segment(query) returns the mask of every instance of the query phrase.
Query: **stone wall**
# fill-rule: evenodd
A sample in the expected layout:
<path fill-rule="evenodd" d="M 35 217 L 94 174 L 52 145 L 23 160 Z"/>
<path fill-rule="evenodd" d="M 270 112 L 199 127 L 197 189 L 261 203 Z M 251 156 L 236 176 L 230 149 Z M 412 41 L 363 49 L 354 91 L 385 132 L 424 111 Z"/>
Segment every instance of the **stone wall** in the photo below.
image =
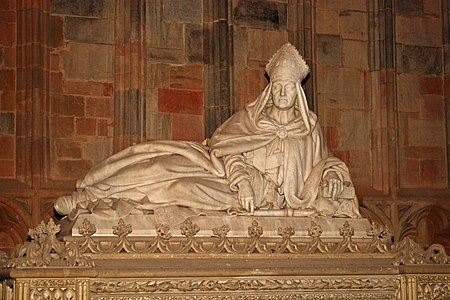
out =
<path fill-rule="evenodd" d="M 288 40 L 301 51 L 311 68 L 311 74 L 304 83 L 310 107 L 317 113 L 326 139 L 333 153 L 348 164 L 366 216 L 393 228 L 397 238 L 415 234 L 424 243 L 440 242 L 449 245 L 449 165 L 448 152 L 450 141 L 448 137 L 450 92 L 449 0 L 383 0 L 379 1 L 347 0 L 154 0 L 42 0 L 38 1 L 5 0 L 0 3 L 0 249 L 7 250 L 26 237 L 27 228 L 54 215 L 52 204 L 56 197 L 70 193 L 77 179 L 81 178 L 93 164 L 129 145 L 147 140 L 164 139 L 201 141 L 211 135 L 216 128 L 234 112 L 255 99 L 267 82 L 264 67 L 271 55 Z"/>

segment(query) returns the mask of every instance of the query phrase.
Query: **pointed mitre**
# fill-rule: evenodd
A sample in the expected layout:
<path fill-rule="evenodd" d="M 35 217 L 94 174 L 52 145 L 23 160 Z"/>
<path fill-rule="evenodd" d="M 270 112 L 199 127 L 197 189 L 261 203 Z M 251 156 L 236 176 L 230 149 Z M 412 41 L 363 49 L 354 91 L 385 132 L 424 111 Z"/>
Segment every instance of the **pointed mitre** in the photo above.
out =
<path fill-rule="evenodd" d="M 305 61 L 294 46 L 289 43 L 286 43 L 273 55 L 266 66 L 266 71 L 269 76 L 271 81 L 282 80 L 288 80 L 296 82 L 301 82 L 306 76 L 309 72 L 309 68 Z"/>

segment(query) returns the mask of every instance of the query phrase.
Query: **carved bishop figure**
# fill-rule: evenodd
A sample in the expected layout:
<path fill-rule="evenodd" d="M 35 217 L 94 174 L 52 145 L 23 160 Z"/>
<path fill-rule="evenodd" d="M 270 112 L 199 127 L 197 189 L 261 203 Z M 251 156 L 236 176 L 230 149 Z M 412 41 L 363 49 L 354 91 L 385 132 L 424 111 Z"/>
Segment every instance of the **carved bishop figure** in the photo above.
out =
<path fill-rule="evenodd" d="M 290 44 L 285 44 L 273 55 L 266 68 L 271 81 L 256 100 L 234 115 L 218 128 L 211 138 L 202 144 L 191 142 L 169 141 L 152 141 L 132 146 L 95 165 L 82 180 L 77 183 L 76 191 L 70 196 L 59 197 L 54 208 L 60 213 L 73 218 L 82 213 L 91 213 L 100 216 L 125 216 L 131 214 L 151 213 L 162 207 L 173 206 L 187 208 L 199 214 L 207 214 L 212 211 L 226 211 L 233 214 L 269 216 L 322 216 L 360 218 L 359 206 L 347 168 L 343 162 L 332 155 L 326 145 L 316 115 L 309 110 L 301 83 L 310 70 L 296 49 Z"/>

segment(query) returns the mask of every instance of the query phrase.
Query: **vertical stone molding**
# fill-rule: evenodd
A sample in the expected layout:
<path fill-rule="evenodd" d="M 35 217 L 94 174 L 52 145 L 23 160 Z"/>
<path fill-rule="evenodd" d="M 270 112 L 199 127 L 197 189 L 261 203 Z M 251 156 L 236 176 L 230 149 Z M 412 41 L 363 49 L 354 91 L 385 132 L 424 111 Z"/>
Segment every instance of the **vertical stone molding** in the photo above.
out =
<path fill-rule="evenodd" d="M 145 100 L 146 85 L 145 40 L 146 5 L 144 0 L 134 0 L 130 1 L 122 0 L 116 0 L 116 7 L 115 30 L 115 55 L 114 62 L 115 66 L 114 101 L 114 151 L 116 152 L 133 144 L 144 141 L 146 137 L 146 98 Z"/>
<path fill-rule="evenodd" d="M 231 72 L 233 64 L 233 44 L 232 33 L 233 31 L 229 14 L 232 1 L 226 0 L 222 1 L 208 0 L 204 0 L 204 21 L 203 25 L 204 43 L 204 83 L 206 88 L 204 98 L 205 132 L 205 137 L 210 137 L 218 126 L 230 117 L 232 109 L 232 95 Z"/>

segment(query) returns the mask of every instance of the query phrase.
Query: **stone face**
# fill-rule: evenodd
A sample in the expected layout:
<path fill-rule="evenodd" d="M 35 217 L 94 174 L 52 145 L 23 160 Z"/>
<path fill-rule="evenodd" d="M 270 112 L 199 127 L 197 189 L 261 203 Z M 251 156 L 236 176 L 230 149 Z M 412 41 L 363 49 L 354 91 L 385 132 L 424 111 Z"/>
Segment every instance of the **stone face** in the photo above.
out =
<path fill-rule="evenodd" d="M 163 15 L 165 21 L 171 22 L 194 23 L 202 23 L 202 0 L 164 0 L 164 11 Z"/>
<path fill-rule="evenodd" d="M 319 64 L 335 66 L 341 66 L 341 40 L 339 35 L 316 35 L 316 39 L 317 63 Z"/>
<path fill-rule="evenodd" d="M 397 48 L 397 68 L 400 73 L 423 74 L 434 75 L 440 74 L 442 70 L 442 52 L 441 48 L 433 47 L 418 46 L 402 45 L 398 45 Z"/>
<path fill-rule="evenodd" d="M 64 35 L 66 40 L 70 40 L 74 41 L 83 42 L 103 43 L 112 44 L 114 41 L 114 23 L 112 20 L 104 19 L 83 18 L 77 17 L 65 17 Z"/>
<path fill-rule="evenodd" d="M 283 30 L 286 28 L 287 22 L 287 8 L 286 4 L 273 1 L 242 0 L 239 0 L 233 10 L 233 18 L 236 24 L 241 25 L 258 28 L 276 29 Z"/>
<path fill-rule="evenodd" d="M 93 80 L 113 80 L 113 46 L 101 44 L 77 43 L 70 43 L 70 50 L 62 52 L 61 56 L 66 78 L 74 79 Z"/>

